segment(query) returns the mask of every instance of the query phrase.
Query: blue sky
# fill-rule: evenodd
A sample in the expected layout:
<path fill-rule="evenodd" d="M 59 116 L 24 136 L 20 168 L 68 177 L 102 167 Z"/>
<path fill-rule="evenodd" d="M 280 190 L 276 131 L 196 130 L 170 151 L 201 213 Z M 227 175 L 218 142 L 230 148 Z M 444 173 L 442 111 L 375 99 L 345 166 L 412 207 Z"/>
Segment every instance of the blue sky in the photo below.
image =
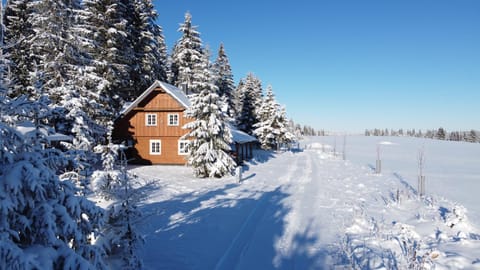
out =
<path fill-rule="evenodd" d="M 223 42 L 230 60 L 236 81 L 251 71 L 260 78 L 265 86 L 272 85 L 278 101 L 286 106 L 288 115 L 296 121 L 320 129 L 339 131 L 361 132 L 366 128 L 402 128 L 431 129 L 443 127 L 449 130 L 480 129 L 480 0 L 395 0 L 361 1 L 355 0 L 237 1 L 157 0 L 153 2 L 160 16 L 157 22 L 163 27 L 169 51 L 180 35 L 177 31 L 179 23 L 183 22 L 185 11 L 191 11 L 193 25 L 198 25 L 202 40 L 216 54 L 219 44 Z"/>

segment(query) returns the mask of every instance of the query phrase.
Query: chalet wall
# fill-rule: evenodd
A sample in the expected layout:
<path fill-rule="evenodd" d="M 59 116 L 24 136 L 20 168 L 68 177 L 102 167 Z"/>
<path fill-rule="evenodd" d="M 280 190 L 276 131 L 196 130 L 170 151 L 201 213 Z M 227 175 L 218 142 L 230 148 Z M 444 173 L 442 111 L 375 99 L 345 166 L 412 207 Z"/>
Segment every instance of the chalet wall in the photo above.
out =
<path fill-rule="evenodd" d="M 143 160 L 149 160 L 153 164 L 170 164 L 181 165 L 186 164 L 187 155 L 178 155 L 178 137 L 139 137 L 135 146 L 138 151 L 139 158 Z M 150 140 L 161 140 L 161 155 L 150 155 Z"/>
<path fill-rule="evenodd" d="M 185 118 L 182 111 L 168 112 L 151 112 L 139 111 L 129 119 L 129 133 L 136 137 L 146 136 L 150 137 L 155 136 L 181 136 L 185 134 L 186 130 L 182 128 L 185 124 L 192 120 Z M 146 126 L 146 114 L 157 114 L 157 126 Z M 179 122 L 178 126 L 168 126 L 168 115 L 171 114 L 175 114 L 175 113 L 179 115 Z"/>
<path fill-rule="evenodd" d="M 186 155 L 178 155 L 178 139 L 189 131 L 182 128 L 185 124 L 192 121 L 192 119 L 183 117 L 185 108 L 174 98 L 160 88 L 157 88 L 140 102 L 135 108 L 117 122 L 114 134 L 114 138 L 129 138 L 133 141 L 135 150 L 133 152 L 132 157 L 143 163 L 160 164 L 186 164 Z M 162 149 L 161 150 L 161 155 L 150 155 L 150 140 L 161 140 Z M 147 114 L 155 114 L 157 118 L 156 126 L 146 126 L 146 120 Z M 168 126 L 169 114 L 178 114 L 178 125 L 172 126 Z"/>

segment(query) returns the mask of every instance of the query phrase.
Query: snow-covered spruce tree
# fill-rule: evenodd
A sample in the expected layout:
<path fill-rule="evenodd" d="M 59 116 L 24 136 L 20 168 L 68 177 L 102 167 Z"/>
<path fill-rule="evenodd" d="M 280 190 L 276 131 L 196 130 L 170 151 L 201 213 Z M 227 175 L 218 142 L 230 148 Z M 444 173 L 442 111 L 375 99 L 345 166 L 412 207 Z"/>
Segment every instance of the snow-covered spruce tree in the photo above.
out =
<path fill-rule="evenodd" d="M 190 140 L 188 148 L 189 154 L 187 163 L 193 167 L 195 176 L 200 177 L 221 177 L 231 172 L 236 165 L 229 153 L 230 148 L 229 144 L 232 143 L 232 137 L 226 116 L 221 110 L 222 104 L 215 85 L 211 81 L 211 75 L 208 69 L 203 70 L 205 81 L 197 87 L 198 94 L 194 94 L 191 99 L 191 106 L 185 111 L 185 116 L 194 119 L 192 122 L 186 124 L 183 128 L 191 130 L 182 138 Z M 208 59 L 204 56 L 204 62 L 208 64 Z"/>
<path fill-rule="evenodd" d="M 171 83 L 180 88 L 184 88 L 188 94 L 195 93 L 200 88 L 197 86 L 205 81 L 198 78 L 203 72 L 198 66 L 201 65 L 204 53 L 202 47 L 202 42 L 200 38 L 200 34 L 197 30 L 197 27 L 192 25 L 190 12 L 185 14 L 185 19 L 184 23 L 180 25 L 178 31 L 182 33 L 182 37 L 175 44 L 171 58 Z"/>
<path fill-rule="evenodd" d="M 121 269 L 132 269 L 130 270 L 142 269 L 143 263 L 140 255 L 140 251 L 145 241 L 138 231 L 137 227 L 143 217 L 142 213 L 137 207 L 140 201 L 144 199 L 143 193 L 133 188 L 135 177 L 126 172 L 126 159 L 123 152 L 120 157 L 120 168 L 112 171 L 108 174 L 111 178 L 110 187 L 105 192 L 109 194 L 107 197 L 115 201 L 107 211 L 107 221 L 104 227 L 103 236 L 99 241 L 108 247 L 107 254 L 112 265 L 119 265 Z M 110 161 L 104 160 L 104 165 Z"/>
<path fill-rule="evenodd" d="M 253 134 L 254 126 L 259 121 L 258 116 L 258 110 L 261 106 L 262 102 L 262 90 L 261 81 L 250 72 L 245 79 L 240 82 L 242 82 L 237 90 L 237 115 L 236 120 L 238 128 L 242 130 L 251 135 Z"/>
<path fill-rule="evenodd" d="M 71 31 L 71 27 L 76 20 L 77 11 L 79 7 L 78 1 L 69 1 L 63 0 L 59 1 L 53 0 L 46 0 L 42 1 L 30 1 L 28 7 L 34 11 L 27 21 L 31 26 L 35 36 L 29 39 L 28 53 L 39 56 L 39 62 L 34 64 L 44 76 L 44 88 L 48 93 L 54 104 L 59 104 L 69 89 L 65 87 L 73 78 L 79 61 L 78 57 L 78 49 Z"/>
<path fill-rule="evenodd" d="M 91 184 L 92 190 L 100 196 L 106 199 L 113 199 L 114 191 L 117 187 L 118 183 L 114 180 L 118 178 L 118 172 L 117 168 L 116 163 L 119 158 L 120 145 L 114 144 L 111 137 L 113 128 L 113 123 L 111 122 L 107 128 L 107 145 L 97 145 L 95 148 L 95 152 L 101 155 L 102 165 L 103 170 L 97 170 L 93 173 L 92 178 Z"/>
<path fill-rule="evenodd" d="M 277 137 L 276 123 L 272 121 L 278 110 L 278 106 L 275 100 L 274 94 L 271 86 L 269 85 L 267 88 L 266 95 L 263 101 L 261 106 L 258 111 L 258 116 L 259 122 L 253 125 L 254 129 L 255 127 L 254 134 L 259 140 L 263 149 L 273 149 L 276 145 L 276 135 Z"/>
<path fill-rule="evenodd" d="M 91 119 L 96 119 L 96 121 L 82 121 L 86 123 L 98 123 L 104 111 L 99 98 L 98 88 L 92 88 L 104 80 L 93 72 L 92 60 L 84 50 L 83 28 L 79 26 L 80 16 L 80 6 L 79 1 L 69 1 L 65 0 L 59 1 L 47 0 L 30 2 L 29 7 L 34 11 L 28 21 L 32 26 L 35 34 L 30 40 L 29 46 L 30 53 L 38 55 L 40 60 L 35 66 L 42 75 L 43 90 L 52 101 L 52 107 L 58 109 L 57 118 L 52 120 L 56 125 L 57 131 L 69 134 L 76 133 L 72 130 L 73 122 L 79 120 L 72 117 L 77 113 L 71 113 L 70 110 L 79 108 Z M 95 133 L 99 128 L 86 127 Z M 95 138 L 100 138 L 102 134 L 95 134 Z M 76 104 L 68 108 L 68 104 Z M 76 98 L 78 102 L 71 101 Z"/>
<path fill-rule="evenodd" d="M 437 131 L 435 135 L 435 138 L 439 140 L 445 140 L 446 138 L 446 132 L 444 128 L 440 127 Z"/>
<path fill-rule="evenodd" d="M 139 255 L 140 249 L 143 244 L 144 240 L 138 232 L 136 227 L 142 218 L 142 213 L 137 207 L 138 203 L 145 197 L 141 186 L 135 181 L 136 177 L 128 173 L 126 169 L 127 161 L 120 145 L 112 144 L 111 137 L 112 125 L 109 125 L 108 139 L 109 143 L 104 146 L 97 146 L 96 150 L 102 154 L 102 160 L 103 170 L 96 171 L 93 176 L 93 189 L 101 196 L 113 202 L 107 213 L 108 218 L 103 230 L 102 235 L 98 242 L 105 246 L 112 266 L 114 265 L 123 269 L 141 269 L 143 264 Z M 134 185 L 138 185 L 138 189 L 134 189 Z"/>
<path fill-rule="evenodd" d="M 46 0 L 30 2 L 29 6 L 34 11 L 29 19 L 35 33 L 29 44 L 31 53 L 38 55 L 40 60 L 36 67 L 41 75 L 42 92 L 47 94 L 52 102 L 51 106 L 53 110 L 52 117 L 48 120 L 55 125 L 56 131 L 72 135 L 74 139 L 67 156 L 71 162 L 70 170 L 67 174 L 61 175 L 61 179 L 75 179 L 79 185 L 87 192 L 88 182 L 87 173 L 89 165 L 93 160 L 92 150 L 95 145 L 103 140 L 104 129 L 103 125 L 108 118 L 108 114 L 102 104 L 100 92 L 105 80 L 95 73 L 95 68 L 93 64 L 93 60 L 86 51 L 86 44 L 90 44 L 82 27 L 79 23 L 81 19 L 80 1 L 61 1 Z"/>
<path fill-rule="evenodd" d="M 49 107 L 41 104 L 42 100 L 35 102 L 20 98 L 8 99 L 4 85 L 4 65 L 0 69 L 0 138 L 0 269 L 106 269 L 104 258 L 104 250 L 99 246 L 93 245 L 93 240 L 98 234 L 103 218 L 103 211 L 85 198 L 77 196 L 75 187 L 68 181 L 60 181 L 54 170 L 51 153 L 47 153 L 42 146 L 47 140 L 39 130 L 40 119 L 32 119 L 37 128 L 34 136 L 24 137 L 13 128 L 11 121 L 15 122 L 19 114 L 30 112 L 38 117 L 46 113 L 40 109 Z M 0 52 L 1 61 L 4 55 Z M 57 150 L 56 155 L 62 155 Z M 56 161 L 62 160 L 58 157 Z"/>
<path fill-rule="evenodd" d="M 78 187 L 86 194 L 89 192 L 89 176 L 91 169 L 91 163 L 94 161 L 95 157 L 92 151 L 96 144 L 100 139 L 101 134 L 103 134 L 104 129 L 92 120 L 83 109 L 88 100 L 87 98 L 71 92 L 68 93 L 69 99 L 61 103 L 61 109 L 65 109 L 66 113 L 66 119 L 69 120 L 69 127 L 72 134 L 74 135 L 72 143 L 68 145 L 68 149 L 67 156 L 71 163 L 71 171 L 63 176 L 75 181 Z M 73 85 L 72 89 L 76 89 Z"/>
<path fill-rule="evenodd" d="M 286 118 L 284 109 L 279 106 L 275 99 L 271 86 L 268 86 L 266 96 L 258 112 L 259 122 L 254 125 L 255 129 L 254 132 L 261 144 L 263 149 L 276 149 L 279 145 L 291 142 L 295 139 L 294 135 L 290 132 L 288 119 Z"/>
<path fill-rule="evenodd" d="M 4 47 L 4 53 L 8 55 L 10 71 L 12 77 L 12 81 L 14 81 L 12 93 L 13 95 L 18 96 L 24 94 L 31 96 L 36 97 L 38 93 L 32 93 L 32 89 L 30 83 L 30 72 L 32 72 L 35 65 L 38 61 L 38 57 L 30 52 L 28 44 L 33 32 L 32 25 L 28 22 L 28 18 L 32 15 L 32 11 L 28 4 L 33 0 L 10 0 L 6 2 L 3 20 L 5 24 Z"/>
<path fill-rule="evenodd" d="M 151 0 L 133 0 L 133 12 L 132 21 L 130 25 L 130 35 L 135 58 L 134 65 L 132 69 L 132 77 L 134 93 L 134 97 L 138 96 L 156 80 L 166 81 L 166 47 L 161 27 L 156 24 L 157 13 L 155 11 Z"/>
<path fill-rule="evenodd" d="M 24 139 L 9 126 L 0 121 L 0 169 L 0 236 L 2 245 L 0 245 L 0 267 L 6 269 L 105 269 L 103 248 L 91 244 L 100 229 L 103 211 L 85 198 L 77 196 L 75 187 L 68 181 L 60 181 L 52 168 L 48 166 L 49 162 L 42 152 L 41 144 L 44 140 L 39 132 L 36 144 L 25 144 Z"/>
<path fill-rule="evenodd" d="M 478 140 L 477 132 L 475 130 L 471 130 L 469 133 L 467 141 L 469 142 L 476 143 Z"/>
<path fill-rule="evenodd" d="M 227 110 L 229 117 L 235 117 L 235 105 L 234 94 L 235 86 L 232 72 L 228 57 L 227 56 L 223 44 L 220 44 L 218 53 L 217 58 L 213 66 L 213 70 L 215 81 L 215 85 L 217 86 L 219 95 L 222 99 L 224 99 L 228 106 Z"/>
<path fill-rule="evenodd" d="M 99 101 L 109 113 L 111 120 L 120 109 L 124 100 L 129 98 L 130 94 L 131 75 L 131 69 L 130 65 L 133 61 L 133 51 L 127 37 L 128 30 L 126 17 L 128 12 L 126 5 L 126 1 L 100 0 L 83 0 L 83 9 L 80 15 L 81 22 L 80 25 L 84 30 L 81 35 L 85 41 L 83 44 L 83 50 L 89 54 L 92 60 L 92 73 L 104 80 L 94 86 L 89 86 L 89 88 L 95 88 L 100 96 Z"/>
<path fill-rule="evenodd" d="M 295 141 L 297 139 L 296 138 L 295 134 L 290 131 L 288 124 L 288 119 L 286 115 L 286 111 L 285 107 L 281 106 L 277 112 L 277 115 L 275 116 L 277 123 L 279 123 L 277 142 L 278 145 L 287 144 Z M 317 132 L 314 130 L 313 132 L 316 136 Z"/>

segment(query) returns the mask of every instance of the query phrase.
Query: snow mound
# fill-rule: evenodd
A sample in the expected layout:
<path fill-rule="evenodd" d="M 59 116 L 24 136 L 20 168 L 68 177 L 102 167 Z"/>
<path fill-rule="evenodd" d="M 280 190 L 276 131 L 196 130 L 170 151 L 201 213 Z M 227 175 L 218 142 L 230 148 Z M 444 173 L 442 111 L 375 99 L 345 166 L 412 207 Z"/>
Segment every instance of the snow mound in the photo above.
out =
<path fill-rule="evenodd" d="M 395 143 L 388 141 L 382 141 L 377 144 L 382 145 L 397 145 L 397 143 Z"/>

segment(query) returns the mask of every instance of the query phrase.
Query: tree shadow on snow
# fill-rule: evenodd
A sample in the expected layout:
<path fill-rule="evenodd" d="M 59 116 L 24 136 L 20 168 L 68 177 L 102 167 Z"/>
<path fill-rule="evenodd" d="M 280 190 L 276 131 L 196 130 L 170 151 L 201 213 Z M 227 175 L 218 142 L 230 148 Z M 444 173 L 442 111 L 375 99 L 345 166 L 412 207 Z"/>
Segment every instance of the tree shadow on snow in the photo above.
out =
<path fill-rule="evenodd" d="M 280 255 L 277 244 L 278 240 L 285 232 L 286 225 L 285 218 L 290 210 L 284 204 L 284 199 L 289 196 L 282 187 L 266 192 L 233 189 L 242 187 L 237 184 L 230 184 L 221 188 L 203 193 L 192 192 L 179 195 L 169 200 L 143 205 L 141 210 L 146 216 L 145 222 L 141 227 L 141 231 L 145 237 L 144 258 L 146 269 L 293 269 L 319 269 L 325 262 L 326 250 L 312 249 L 317 240 L 309 228 L 293 237 L 292 249 L 286 254 Z"/>
<path fill-rule="evenodd" d="M 319 246 L 319 240 L 315 233 L 318 233 L 312 227 L 310 222 L 303 232 L 294 234 L 291 244 L 292 249 L 287 253 L 277 257 L 275 268 L 280 269 L 329 269 L 333 267 L 332 264 L 331 256 L 334 251 L 332 247 Z"/>
<path fill-rule="evenodd" d="M 253 150 L 253 158 L 247 162 L 253 165 L 262 164 L 267 162 L 271 159 L 275 157 L 275 152 L 270 150 L 255 149 L 257 150 Z"/>

